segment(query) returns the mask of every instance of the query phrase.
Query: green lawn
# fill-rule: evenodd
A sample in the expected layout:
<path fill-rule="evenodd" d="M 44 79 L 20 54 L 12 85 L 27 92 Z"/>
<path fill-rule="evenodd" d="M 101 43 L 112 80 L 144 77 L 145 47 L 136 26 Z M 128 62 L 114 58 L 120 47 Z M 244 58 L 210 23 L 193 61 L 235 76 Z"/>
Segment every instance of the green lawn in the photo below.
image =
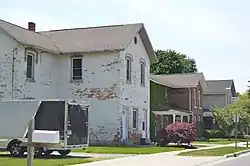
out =
<path fill-rule="evenodd" d="M 149 154 L 165 152 L 176 151 L 180 150 L 184 150 L 184 148 L 171 146 L 167 147 L 131 147 L 122 146 L 114 147 L 116 146 L 112 147 L 113 146 L 107 147 L 102 146 L 98 147 L 88 147 L 86 150 L 78 149 L 73 150 L 73 152 L 79 152 L 94 153 L 111 154 Z"/>
<path fill-rule="evenodd" d="M 50 158 L 52 159 L 34 159 L 33 163 L 34 165 L 35 166 L 66 166 L 70 165 L 86 163 L 94 161 L 98 160 L 97 159 L 93 159 L 75 158 L 66 158 L 54 159 Z M 0 156 L 0 166 L 26 166 L 26 158 L 14 158 L 10 157 Z"/>
<path fill-rule="evenodd" d="M 220 148 L 209 149 L 203 150 L 198 150 L 186 152 L 183 152 L 177 155 L 184 156 L 195 156 L 193 157 L 198 156 L 222 156 L 228 154 L 234 153 L 240 151 L 250 149 L 246 147 L 238 147 L 236 150 L 235 147 L 222 147 Z"/>
<path fill-rule="evenodd" d="M 235 139 L 228 140 L 227 138 L 212 138 L 207 141 L 195 141 L 191 144 L 195 144 L 193 145 L 198 144 L 231 144 L 235 142 Z M 238 142 L 245 142 L 248 140 L 246 139 L 238 139 Z"/>

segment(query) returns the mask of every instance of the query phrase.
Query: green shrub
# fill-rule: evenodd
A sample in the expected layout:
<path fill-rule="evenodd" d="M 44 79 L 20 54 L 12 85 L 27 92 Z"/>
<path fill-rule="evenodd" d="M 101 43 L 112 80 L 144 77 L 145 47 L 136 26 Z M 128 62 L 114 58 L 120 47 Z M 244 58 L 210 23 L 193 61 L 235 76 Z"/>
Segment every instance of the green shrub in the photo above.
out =
<path fill-rule="evenodd" d="M 219 130 L 207 130 L 207 131 L 209 134 L 210 138 L 221 138 L 225 137 L 225 133 L 223 131 Z"/>
<path fill-rule="evenodd" d="M 203 137 L 208 140 L 209 140 L 211 136 L 210 134 L 211 133 L 206 130 L 204 130 L 202 137 Z"/>

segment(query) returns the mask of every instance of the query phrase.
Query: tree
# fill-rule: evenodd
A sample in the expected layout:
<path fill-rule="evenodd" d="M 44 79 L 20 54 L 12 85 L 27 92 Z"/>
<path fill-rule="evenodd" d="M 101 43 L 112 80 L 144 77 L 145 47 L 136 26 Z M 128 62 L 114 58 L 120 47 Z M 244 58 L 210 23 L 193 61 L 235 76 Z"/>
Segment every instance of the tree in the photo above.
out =
<path fill-rule="evenodd" d="M 237 101 L 223 108 L 218 108 L 214 107 L 213 116 L 214 120 L 221 130 L 224 130 L 228 135 L 230 140 L 230 134 L 234 128 L 235 126 L 235 124 L 233 120 L 234 116 L 234 115 L 238 115 L 240 118 L 240 122 L 239 122 L 237 127 L 242 128 L 248 127 L 250 124 L 250 118 L 249 109 L 250 101 L 248 98 L 247 93 L 245 93 L 241 95 Z"/>
<path fill-rule="evenodd" d="M 165 74 L 184 73 L 196 73 L 197 71 L 196 61 L 192 58 L 188 57 L 184 54 L 177 52 L 173 50 L 157 50 L 155 52 L 158 59 L 158 63 L 152 64 L 150 69 L 152 74 Z"/>

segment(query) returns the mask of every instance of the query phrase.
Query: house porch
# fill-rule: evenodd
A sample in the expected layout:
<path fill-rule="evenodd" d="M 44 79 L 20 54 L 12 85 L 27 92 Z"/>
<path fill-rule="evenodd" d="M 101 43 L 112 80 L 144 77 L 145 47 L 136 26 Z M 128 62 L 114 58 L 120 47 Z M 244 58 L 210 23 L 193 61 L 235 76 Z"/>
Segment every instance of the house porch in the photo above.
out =
<path fill-rule="evenodd" d="M 163 128 L 166 128 L 169 124 L 177 122 L 183 122 L 192 123 L 192 112 L 181 110 L 170 109 L 167 111 L 153 111 L 153 112 L 155 116 L 155 135 L 157 138 L 157 131 L 158 131 Z"/>

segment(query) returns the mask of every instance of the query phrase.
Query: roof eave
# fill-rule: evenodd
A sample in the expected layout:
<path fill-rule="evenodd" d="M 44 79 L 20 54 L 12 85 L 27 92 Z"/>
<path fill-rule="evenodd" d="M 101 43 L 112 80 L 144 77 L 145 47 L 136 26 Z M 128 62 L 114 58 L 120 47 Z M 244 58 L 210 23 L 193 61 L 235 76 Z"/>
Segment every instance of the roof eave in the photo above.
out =
<path fill-rule="evenodd" d="M 70 51 L 64 52 L 66 51 L 60 52 L 61 55 L 70 54 L 77 54 L 90 53 L 94 53 L 109 52 L 118 52 L 126 50 L 124 48 L 120 48 L 120 49 L 106 50 L 101 50 L 87 51 Z"/>
<path fill-rule="evenodd" d="M 145 48 L 149 56 L 150 62 L 150 64 L 153 64 L 158 62 L 158 60 L 154 50 L 152 44 L 150 40 L 147 32 L 143 24 L 142 25 L 142 26 L 140 30 L 139 29 L 139 34 L 141 38 Z"/>

